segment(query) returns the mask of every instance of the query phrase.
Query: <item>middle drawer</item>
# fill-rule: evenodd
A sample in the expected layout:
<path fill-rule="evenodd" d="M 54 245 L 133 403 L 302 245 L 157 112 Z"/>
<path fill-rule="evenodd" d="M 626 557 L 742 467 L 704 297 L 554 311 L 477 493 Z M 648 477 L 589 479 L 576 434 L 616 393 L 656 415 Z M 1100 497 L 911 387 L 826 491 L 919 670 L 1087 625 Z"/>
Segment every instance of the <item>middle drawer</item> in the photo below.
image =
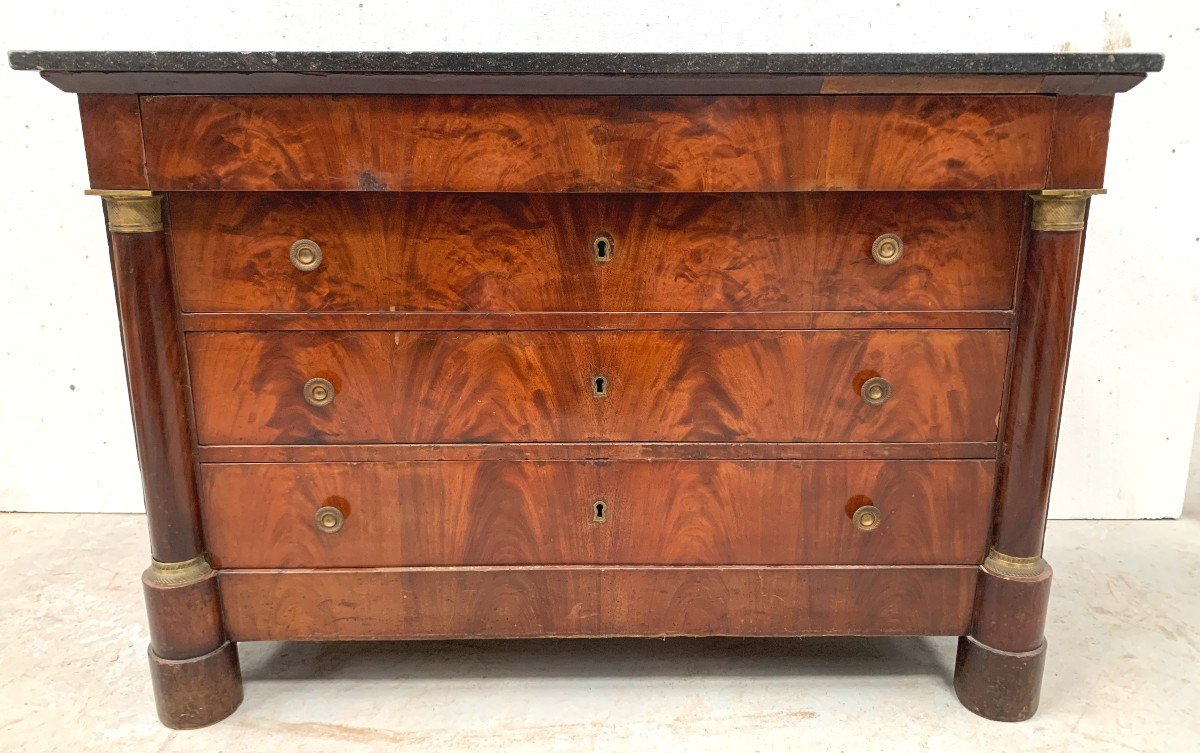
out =
<path fill-rule="evenodd" d="M 893 442 L 995 441 L 1009 335 L 1007 330 L 757 330 L 753 331 L 473 332 L 194 332 L 186 335 L 199 443 L 208 445 L 271 444 L 632 441 Z"/>

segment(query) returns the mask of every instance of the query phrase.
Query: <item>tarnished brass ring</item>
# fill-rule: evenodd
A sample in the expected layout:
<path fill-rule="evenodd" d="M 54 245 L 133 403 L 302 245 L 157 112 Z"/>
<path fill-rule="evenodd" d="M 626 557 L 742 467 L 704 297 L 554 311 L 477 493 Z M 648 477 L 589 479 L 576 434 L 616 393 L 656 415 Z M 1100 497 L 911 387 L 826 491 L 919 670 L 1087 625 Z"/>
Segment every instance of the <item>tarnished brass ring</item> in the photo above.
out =
<path fill-rule="evenodd" d="M 315 519 L 318 530 L 325 533 L 336 533 L 343 527 L 345 520 L 345 516 L 338 508 L 330 506 L 326 506 L 318 509 L 315 515 Z"/>
<path fill-rule="evenodd" d="M 335 390 L 332 384 L 329 380 L 322 378 L 312 378 L 305 383 L 303 390 L 304 399 L 311 405 L 321 407 L 330 404 L 333 400 L 335 396 Z"/>
<path fill-rule="evenodd" d="M 1041 556 L 1025 557 L 1019 557 L 1005 554 L 993 548 L 991 548 L 983 563 L 983 568 L 996 575 L 1009 578 L 1037 578 L 1045 571 L 1047 566 L 1045 561 Z"/>
<path fill-rule="evenodd" d="M 890 265 L 896 263 L 902 257 L 904 244 L 902 240 L 897 234 L 887 233 L 879 236 L 873 241 L 871 252 L 875 261 L 882 265 Z"/>
<path fill-rule="evenodd" d="M 161 586 L 178 586 L 190 584 L 202 579 L 212 572 L 211 567 L 203 554 L 191 559 L 179 562 L 162 562 L 152 559 L 150 567 L 146 570 L 143 577 L 150 583 Z"/>
<path fill-rule="evenodd" d="M 890 398 L 892 393 L 892 389 L 889 382 L 881 377 L 872 377 L 864 382 L 861 388 L 860 393 L 863 400 L 868 404 L 873 406 L 877 406 L 887 402 Z"/>
<path fill-rule="evenodd" d="M 294 242 L 290 248 L 289 255 L 292 264 L 300 271 L 313 271 L 321 266 L 323 258 L 322 250 L 316 242 L 306 238 L 302 238 Z"/>
<path fill-rule="evenodd" d="M 868 532 L 876 530 L 880 525 L 882 521 L 882 512 L 876 507 L 871 505 L 867 505 L 857 509 L 853 515 L 853 522 L 856 528 L 861 531 Z"/>

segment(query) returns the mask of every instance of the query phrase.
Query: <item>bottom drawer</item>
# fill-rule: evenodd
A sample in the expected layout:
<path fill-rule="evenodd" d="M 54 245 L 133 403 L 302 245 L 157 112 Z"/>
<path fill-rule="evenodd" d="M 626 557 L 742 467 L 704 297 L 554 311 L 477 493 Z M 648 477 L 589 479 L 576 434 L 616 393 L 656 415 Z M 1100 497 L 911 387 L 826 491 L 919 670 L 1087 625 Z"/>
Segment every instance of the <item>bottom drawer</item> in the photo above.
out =
<path fill-rule="evenodd" d="M 990 523 L 994 461 L 984 460 L 907 461 L 418 461 L 414 462 L 205 464 L 202 468 L 202 511 L 206 544 L 218 568 L 292 568 L 536 565 L 849 565 L 978 564 L 983 558 Z M 868 531 L 860 507 L 876 507 L 878 527 Z"/>
<path fill-rule="evenodd" d="M 226 630 L 232 641 L 293 640 L 630 636 L 951 635 L 963 635 L 968 629 L 979 568 L 963 566 L 919 567 L 611 567 L 546 566 L 518 568 L 428 568 L 302 571 L 220 571 L 218 578 Z"/>

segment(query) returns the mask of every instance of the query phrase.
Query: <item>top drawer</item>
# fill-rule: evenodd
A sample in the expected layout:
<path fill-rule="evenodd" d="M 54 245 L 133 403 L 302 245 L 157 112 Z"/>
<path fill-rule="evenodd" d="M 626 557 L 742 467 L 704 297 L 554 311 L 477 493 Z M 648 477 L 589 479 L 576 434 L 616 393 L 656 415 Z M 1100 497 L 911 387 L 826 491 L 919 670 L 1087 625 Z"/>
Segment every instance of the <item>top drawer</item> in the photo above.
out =
<path fill-rule="evenodd" d="M 1017 192 L 692 194 L 240 193 L 183 192 L 170 195 L 169 216 L 180 305 L 187 312 L 672 312 L 904 311 L 999 310 L 1011 308 L 1025 197 Z M 892 257 L 879 251 L 893 234 Z M 309 243 L 304 256 L 290 252 Z"/>
<path fill-rule="evenodd" d="M 141 106 L 149 187 L 156 190 L 316 190 L 515 192 L 746 192 L 840 190 L 1034 189 L 1045 185 L 1055 98 L 1046 96 L 723 96 L 712 97 L 286 96 L 143 96 Z"/>

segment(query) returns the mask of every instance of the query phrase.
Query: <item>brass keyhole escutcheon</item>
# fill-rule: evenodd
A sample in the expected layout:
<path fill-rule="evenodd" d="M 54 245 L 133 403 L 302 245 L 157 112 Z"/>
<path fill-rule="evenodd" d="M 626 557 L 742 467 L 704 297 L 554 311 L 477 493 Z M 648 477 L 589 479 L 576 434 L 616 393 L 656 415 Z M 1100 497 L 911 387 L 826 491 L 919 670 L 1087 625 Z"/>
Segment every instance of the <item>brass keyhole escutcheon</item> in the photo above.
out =
<path fill-rule="evenodd" d="M 596 263 L 601 264 L 606 263 L 612 259 L 615 247 L 615 243 L 613 237 L 607 233 L 598 233 L 593 240 L 593 247 L 594 259 Z"/>
<path fill-rule="evenodd" d="M 865 532 L 870 532 L 876 530 L 880 525 L 882 521 L 882 513 L 878 508 L 872 505 L 866 505 L 855 510 L 852 519 L 855 526 L 858 530 Z"/>
<path fill-rule="evenodd" d="M 871 251 L 873 259 L 881 265 L 888 265 L 895 264 L 902 257 L 904 244 L 901 238 L 893 233 L 887 233 L 877 237 L 873 243 Z"/>
<path fill-rule="evenodd" d="M 312 378 L 305 383 L 303 390 L 303 395 L 306 402 L 316 407 L 322 407 L 331 403 L 335 396 L 335 390 L 332 384 L 329 380 L 322 378 Z"/>
<path fill-rule="evenodd" d="M 890 398 L 892 394 L 892 389 L 890 383 L 881 377 L 872 377 L 864 382 L 860 390 L 860 394 L 863 400 L 868 404 L 874 406 L 878 406 L 887 402 Z"/>
<path fill-rule="evenodd" d="M 602 523 L 607 522 L 607 503 L 602 500 L 598 500 L 593 503 L 593 522 Z"/>
<path fill-rule="evenodd" d="M 343 526 L 346 518 L 340 509 L 330 506 L 325 506 L 318 509 L 315 516 L 316 523 L 318 530 L 324 533 L 337 533 Z"/>
<path fill-rule="evenodd" d="M 593 396 L 598 398 L 608 396 L 609 382 L 607 378 L 600 375 L 592 377 L 591 381 Z"/>
<path fill-rule="evenodd" d="M 323 254 L 319 245 L 310 239 L 303 238 L 294 242 L 290 248 L 289 253 L 290 260 L 294 267 L 301 271 L 314 271 L 322 265 Z"/>

